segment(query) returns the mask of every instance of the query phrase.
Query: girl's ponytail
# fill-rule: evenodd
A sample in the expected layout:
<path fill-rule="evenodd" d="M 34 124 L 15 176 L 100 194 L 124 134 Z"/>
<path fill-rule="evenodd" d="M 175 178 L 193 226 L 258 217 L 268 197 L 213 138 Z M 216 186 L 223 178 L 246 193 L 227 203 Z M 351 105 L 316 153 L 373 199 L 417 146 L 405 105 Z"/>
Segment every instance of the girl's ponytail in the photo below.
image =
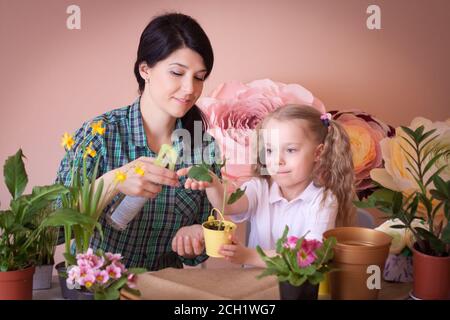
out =
<path fill-rule="evenodd" d="M 352 202 L 355 194 L 354 187 L 354 171 L 349 137 L 343 127 L 335 121 L 331 120 L 323 124 L 328 126 L 328 132 L 325 137 L 322 152 L 318 161 L 315 166 L 313 175 L 315 183 L 324 187 L 326 191 L 330 190 L 336 197 L 338 201 L 338 214 L 336 218 L 336 226 L 350 226 L 355 224 L 355 208 Z"/>

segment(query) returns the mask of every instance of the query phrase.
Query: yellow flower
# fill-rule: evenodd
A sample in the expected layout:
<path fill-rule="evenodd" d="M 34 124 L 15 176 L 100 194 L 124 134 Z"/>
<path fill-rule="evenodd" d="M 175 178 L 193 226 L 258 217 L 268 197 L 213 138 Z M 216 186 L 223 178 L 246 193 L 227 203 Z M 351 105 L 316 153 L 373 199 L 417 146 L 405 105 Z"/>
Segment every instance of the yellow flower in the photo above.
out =
<path fill-rule="evenodd" d="M 66 132 L 65 132 L 61 140 L 61 146 L 65 148 L 67 148 L 67 150 L 71 150 L 71 149 L 74 144 L 74 142 L 73 137 Z"/>
<path fill-rule="evenodd" d="M 93 149 L 92 148 L 92 142 L 91 142 L 88 147 L 87 147 L 83 156 L 83 158 L 86 158 L 88 155 L 92 157 L 92 158 L 96 156 L 97 152 Z"/>
<path fill-rule="evenodd" d="M 125 181 L 127 177 L 126 173 L 123 172 L 119 170 L 117 172 L 116 170 L 115 176 L 115 180 L 114 180 L 116 184 Z"/>
<path fill-rule="evenodd" d="M 98 122 L 95 122 L 91 124 L 92 132 L 94 135 L 98 133 L 98 134 L 102 135 L 104 134 L 106 129 L 103 126 L 102 128 L 102 124 L 103 120 L 99 120 Z"/>
<path fill-rule="evenodd" d="M 141 165 L 139 163 L 137 166 L 136 164 L 135 170 L 134 170 L 136 174 L 141 175 L 139 176 L 144 176 L 145 172 L 145 171 Z"/>

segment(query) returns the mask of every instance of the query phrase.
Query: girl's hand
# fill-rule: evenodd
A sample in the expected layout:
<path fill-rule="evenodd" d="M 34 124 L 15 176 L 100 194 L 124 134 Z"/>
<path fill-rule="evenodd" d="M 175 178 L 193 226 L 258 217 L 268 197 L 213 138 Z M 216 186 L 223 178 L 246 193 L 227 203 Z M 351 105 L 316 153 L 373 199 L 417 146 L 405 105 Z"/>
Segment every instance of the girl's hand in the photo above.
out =
<path fill-rule="evenodd" d="M 119 191 L 127 195 L 146 197 L 151 199 L 155 198 L 162 189 L 162 185 L 168 185 L 166 186 L 176 187 L 180 186 L 177 174 L 171 170 L 158 166 L 154 164 L 154 158 L 146 157 L 141 157 L 115 170 L 116 172 L 121 172 L 126 174 L 126 179 L 123 181 L 118 183 L 117 187 Z"/>
<path fill-rule="evenodd" d="M 219 253 L 223 255 L 228 262 L 239 264 L 248 264 L 252 256 L 252 249 L 246 247 L 240 244 L 236 236 L 234 234 L 229 236 L 229 238 L 232 242 L 232 244 L 222 245 L 219 251 Z"/>
<path fill-rule="evenodd" d="M 199 255 L 202 254 L 205 248 L 204 244 L 204 240 L 202 226 L 198 224 L 190 226 L 186 226 L 179 229 L 176 234 L 172 241 L 172 250 L 176 252 L 180 256 L 187 258 L 194 258 Z"/>
<path fill-rule="evenodd" d="M 212 180 L 212 182 L 200 181 L 191 178 L 187 178 L 184 186 L 186 189 L 199 190 L 205 190 L 205 189 L 210 187 L 217 181 L 217 177 L 213 174 L 211 174 Z M 180 177 L 183 176 L 187 175 L 189 171 L 192 167 L 187 167 L 189 168 L 183 168 L 178 170 L 176 174 Z"/>

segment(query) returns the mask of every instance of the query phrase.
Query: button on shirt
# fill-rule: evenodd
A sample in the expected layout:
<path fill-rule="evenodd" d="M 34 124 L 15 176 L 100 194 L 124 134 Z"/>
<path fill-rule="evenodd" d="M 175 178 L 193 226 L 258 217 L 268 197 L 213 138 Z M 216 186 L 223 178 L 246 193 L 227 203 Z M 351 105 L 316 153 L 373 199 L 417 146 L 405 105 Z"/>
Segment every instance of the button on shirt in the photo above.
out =
<path fill-rule="evenodd" d="M 327 195 L 323 203 L 324 191 L 324 187 L 317 187 L 311 182 L 303 192 L 293 200 L 289 201 L 282 196 L 279 186 L 274 182 L 270 185 L 266 179 L 259 178 L 255 178 L 243 184 L 242 189 L 246 187 L 245 193 L 248 199 L 249 205 L 247 213 L 230 216 L 233 221 L 238 223 L 248 220 L 251 225 L 248 247 L 254 248 L 258 245 L 267 250 L 275 249 L 277 240 L 281 237 L 286 225 L 290 226 L 288 236 L 295 236 L 299 237 L 303 236 L 308 232 L 306 239 L 316 239 L 322 242 L 322 236 L 325 231 L 335 227 L 335 222 L 338 209 L 338 203 L 336 198 L 331 192 L 327 192 Z"/>
<path fill-rule="evenodd" d="M 179 188 L 165 186 L 155 199 L 149 199 L 140 212 L 124 231 L 119 231 L 112 228 L 106 221 L 105 215 L 100 216 L 99 221 L 102 226 L 104 235 L 103 241 L 97 231 L 91 241 L 91 246 L 95 249 L 100 248 L 107 252 L 122 253 L 126 267 L 144 267 L 150 270 L 156 270 L 168 267 L 182 267 L 182 262 L 193 266 L 207 259 L 205 254 L 193 259 L 184 259 L 171 250 L 171 241 L 180 227 L 201 223 L 206 220 L 212 208 L 204 191 L 199 191 L 184 189 L 185 177 L 181 177 Z M 102 120 L 106 130 L 104 135 L 87 135 L 86 145 L 92 144 L 92 148 L 97 151 L 97 156 L 101 156 L 97 178 L 109 171 L 120 167 L 142 156 L 149 157 L 158 156 L 148 146 L 138 97 L 132 105 L 110 111 L 83 125 L 74 135 L 75 144 L 62 161 L 59 168 L 56 181 L 70 186 L 71 176 L 71 160 L 74 156 L 74 152 L 82 142 L 85 128 L 89 129 L 89 122 Z M 181 139 L 173 141 L 173 146 L 180 156 L 187 150 L 191 151 L 190 157 L 183 157 L 191 162 L 177 164 L 175 170 L 203 161 L 212 164 L 213 171 L 220 176 L 220 169 L 215 164 L 215 153 L 218 149 L 212 139 L 203 139 L 203 145 L 192 148 L 184 148 Z M 88 177 L 92 175 L 95 161 L 92 157 L 86 157 Z M 81 168 L 82 155 L 79 151 L 75 157 L 75 164 L 77 168 Z M 118 194 L 104 210 L 105 213 L 120 198 Z M 176 129 L 182 129 L 181 119 L 176 120 Z"/>

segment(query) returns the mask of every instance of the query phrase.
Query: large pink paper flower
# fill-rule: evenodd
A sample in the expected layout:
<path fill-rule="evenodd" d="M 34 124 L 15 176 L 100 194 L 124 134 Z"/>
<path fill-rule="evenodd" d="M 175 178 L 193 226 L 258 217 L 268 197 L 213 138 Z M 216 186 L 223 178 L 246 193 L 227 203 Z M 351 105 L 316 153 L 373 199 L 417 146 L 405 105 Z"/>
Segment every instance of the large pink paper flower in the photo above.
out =
<path fill-rule="evenodd" d="M 267 114 L 280 107 L 287 104 L 304 104 L 314 106 L 323 113 L 325 109 L 322 103 L 312 95 L 310 91 L 297 84 L 285 84 L 265 79 L 250 82 L 246 84 L 236 81 L 227 82 L 218 86 L 209 97 L 199 98 L 198 105 L 207 116 L 211 125 L 209 132 L 216 140 L 221 149 L 222 154 L 227 160 L 227 171 L 234 176 L 242 177 L 251 175 L 252 165 L 256 163 L 257 150 L 255 140 L 255 128 Z"/>
<path fill-rule="evenodd" d="M 395 129 L 366 113 L 358 110 L 337 111 L 332 111 L 333 119 L 340 123 L 344 128 L 349 136 L 351 145 L 355 175 L 355 187 L 358 192 L 374 187 L 374 185 L 370 176 L 370 171 L 375 168 L 380 168 L 383 164 L 383 160 L 381 151 L 380 142 L 384 138 L 393 136 L 395 133 Z"/>

